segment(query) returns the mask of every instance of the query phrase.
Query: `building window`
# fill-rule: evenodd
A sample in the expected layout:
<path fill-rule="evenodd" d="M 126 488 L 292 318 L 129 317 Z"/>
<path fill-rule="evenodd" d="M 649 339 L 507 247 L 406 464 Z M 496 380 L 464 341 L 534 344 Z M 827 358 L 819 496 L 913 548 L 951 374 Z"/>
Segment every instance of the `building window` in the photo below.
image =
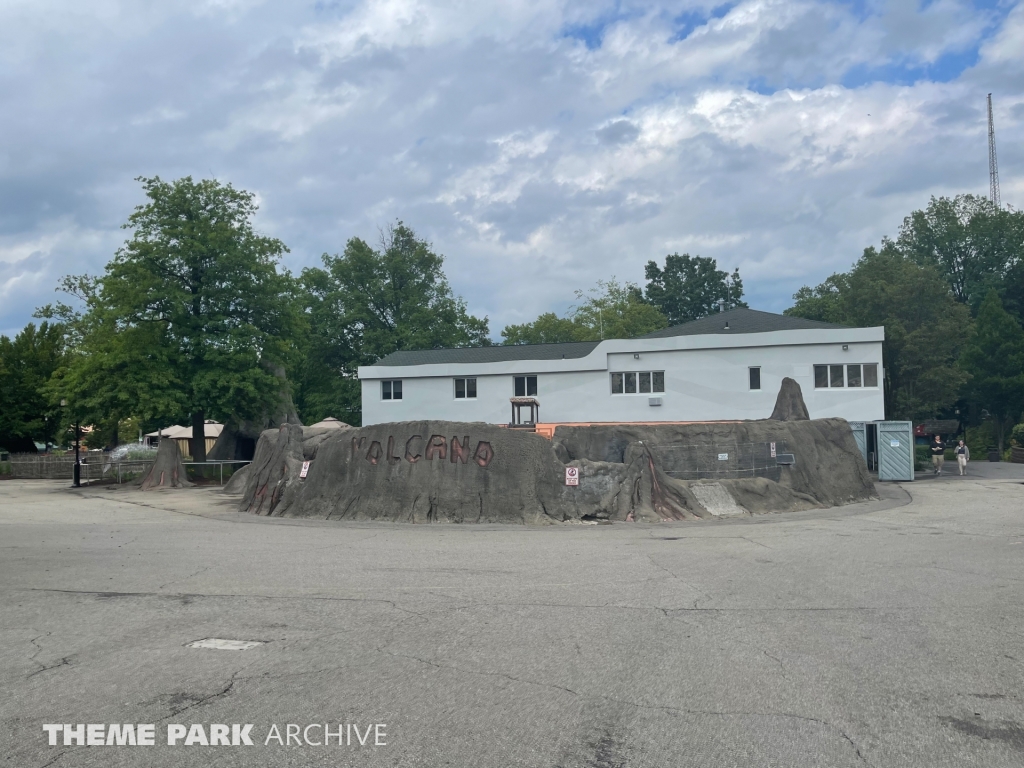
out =
<path fill-rule="evenodd" d="M 761 384 L 760 367 L 749 367 L 749 390 L 761 390 Z"/>
<path fill-rule="evenodd" d="M 402 400 L 402 380 L 385 380 L 381 382 L 381 400 Z"/>
<path fill-rule="evenodd" d="M 815 388 L 849 388 L 878 387 L 878 364 L 834 364 L 832 365 L 814 365 L 814 382 Z"/>
<path fill-rule="evenodd" d="M 643 372 L 611 372 L 611 388 L 612 394 L 639 394 L 662 393 L 665 389 L 664 371 L 647 371 Z"/>
<path fill-rule="evenodd" d="M 454 378 L 455 390 L 455 399 L 475 399 L 477 395 L 476 377 L 471 378 Z"/>
<path fill-rule="evenodd" d="M 828 373 L 828 366 L 824 365 L 814 365 L 814 382 L 815 388 L 828 388 L 829 384 Z"/>
<path fill-rule="evenodd" d="M 537 395 L 537 375 L 530 375 L 528 376 L 514 376 L 514 395 L 517 397 L 531 397 Z"/>

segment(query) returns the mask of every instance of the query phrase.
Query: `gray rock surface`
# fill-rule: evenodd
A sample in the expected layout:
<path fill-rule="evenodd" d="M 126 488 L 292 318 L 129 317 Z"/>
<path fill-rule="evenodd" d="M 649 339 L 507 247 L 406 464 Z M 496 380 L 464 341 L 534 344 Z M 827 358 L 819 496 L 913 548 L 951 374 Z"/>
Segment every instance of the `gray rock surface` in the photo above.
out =
<path fill-rule="evenodd" d="M 802 391 L 799 384 L 793 378 L 785 377 L 782 382 L 775 406 L 770 418 L 774 420 L 786 421 L 801 420 L 809 420 L 809 413 L 802 396 Z"/>
<path fill-rule="evenodd" d="M 193 485 L 187 478 L 177 441 L 173 439 L 161 439 L 156 458 L 149 471 L 142 479 L 140 483 L 140 489 L 146 491 L 158 488 L 178 488 L 189 487 Z"/>
<path fill-rule="evenodd" d="M 251 464 L 242 467 L 233 473 L 228 481 L 223 487 L 222 492 L 231 495 L 244 494 L 250 472 Z"/>
<path fill-rule="evenodd" d="M 286 425 L 262 434 L 246 483 L 242 510 L 262 515 L 415 522 L 506 522 L 536 524 L 592 520 L 651 521 L 708 518 L 726 508 L 732 513 L 757 514 L 833 506 L 873 498 L 873 487 L 847 422 L 841 419 L 808 421 L 757 421 L 726 423 L 557 427 L 552 441 L 534 433 L 486 424 L 433 421 L 389 423 L 360 428 L 323 430 Z M 716 500 L 710 509 L 692 490 L 693 483 L 717 483 Z M 782 467 L 769 454 L 774 443 L 777 453 L 794 453 L 797 462 Z M 579 486 L 564 485 L 567 465 L 580 469 Z M 303 461 L 311 462 L 306 479 L 298 477 Z"/>

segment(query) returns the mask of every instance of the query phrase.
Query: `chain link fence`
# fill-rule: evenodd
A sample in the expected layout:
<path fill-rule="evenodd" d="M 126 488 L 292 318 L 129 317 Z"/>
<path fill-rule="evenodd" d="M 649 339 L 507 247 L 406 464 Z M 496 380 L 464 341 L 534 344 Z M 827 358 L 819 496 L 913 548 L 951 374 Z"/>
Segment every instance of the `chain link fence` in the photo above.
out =
<path fill-rule="evenodd" d="M 781 471 L 779 458 L 790 454 L 787 443 L 783 440 L 772 442 L 748 442 L 726 441 L 691 444 L 647 444 L 657 466 L 669 476 L 680 480 L 717 479 L 733 479 L 753 477 L 762 477 L 776 481 L 780 479 Z"/>
<path fill-rule="evenodd" d="M 97 452 L 83 453 L 80 469 L 80 481 L 84 484 L 102 481 L 121 483 L 129 482 L 143 476 L 154 463 L 154 459 L 132 459 L 112 460 L 109 454 Z M 10 454 L 2 471 L 15 479 L 32 479 L 73 480 L 75 457 L 71 455 Z M 235 461 L 183 462 L 190 480 L 205 480 L 222 484 L 238 469 L 251 462 L 240 460 Z"/>

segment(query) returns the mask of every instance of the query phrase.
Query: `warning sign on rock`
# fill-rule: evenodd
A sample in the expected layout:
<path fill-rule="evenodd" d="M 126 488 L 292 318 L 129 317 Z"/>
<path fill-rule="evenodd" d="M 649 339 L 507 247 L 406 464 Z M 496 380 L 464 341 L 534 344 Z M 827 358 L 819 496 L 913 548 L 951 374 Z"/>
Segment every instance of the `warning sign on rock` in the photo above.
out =
<path fill-rule="evenodd" d="M 565 480 L 565 485 L 570 486 L 579 486 L 579 468 L 575 467 L 566 467 Z"/>

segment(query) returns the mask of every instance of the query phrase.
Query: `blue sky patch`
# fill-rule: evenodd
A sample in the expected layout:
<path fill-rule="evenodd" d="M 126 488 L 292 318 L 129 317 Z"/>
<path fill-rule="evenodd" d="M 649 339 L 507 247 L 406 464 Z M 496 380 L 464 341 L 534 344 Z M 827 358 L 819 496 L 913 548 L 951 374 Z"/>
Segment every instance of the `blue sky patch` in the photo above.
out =
<path fill-rule="evenodd" d="M 734 7 L 736 3 L 725 3 L 715 7 L 708 13 L 697 11 L 687 11 L 676 16 L 672 20 L 675 31 L 669 42 L 684 40 L 696 29 L 706 24 L 712 19 L 722 18 Z"/>
<path fill-rule="evenodd" d="M 943 82 L 950 82 L 956 79 L 966 70 L 975 65 L 978 61 L 980 46 L 976 45 L 968 50 L 946 53 L 931 63 L 912 63 L 904 61 L 896 61 L 876 65 L 864 64 L 858 65 L 848 70 L 840 82 L 845 88 L 854 88 L 877 82 L 901 85 L 911 85 L 920 81 Z"/>

